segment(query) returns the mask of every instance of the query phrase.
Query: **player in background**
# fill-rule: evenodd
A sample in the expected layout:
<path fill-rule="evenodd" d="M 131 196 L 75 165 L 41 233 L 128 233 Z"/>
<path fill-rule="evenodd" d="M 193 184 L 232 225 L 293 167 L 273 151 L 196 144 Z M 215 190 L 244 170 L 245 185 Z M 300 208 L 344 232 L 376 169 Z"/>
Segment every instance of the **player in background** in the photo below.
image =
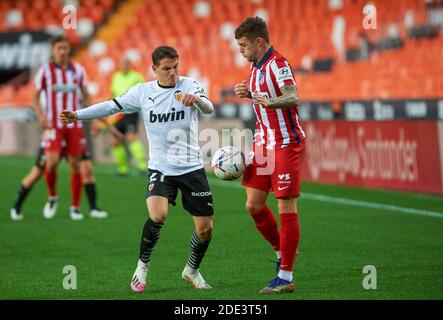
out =
<path fill-rule="evenodd" d="M 40 67 L 35 78 L 35 91 L 33 107 L 44 133 L 45 159 L 46 157 L 45 177 L 49 198 L 43 210 L 44 218 L 51 219 L 56 213 L 58 198 L 56 189 L 57 169 L 62 149 L 62 141 L 66 141 L 66 153 L 71 172 L 70 185 L 72 198 L 70 210 L 70 215 L 73 220 L 82 220 L 83 216 L 79 209 L 82 183 L 79 165 L 82 150 L 82 146 L 86 145 L 86 141 L 81 123 L 77 123 L 70 125 L 64 125 L 57 121 L 57 117 L 61 110 L 66 109 L 75 111 L 80 108 L 79 100 L 82 95 L 85 104 L 89 105 L 89 94 L 86 87 L 86 73 L 80 64 L 71 62 L 69 56 L 70 48 L 68 40 L 63 36 L 57 36 L 52 41 L 52 59 Z M 44 92 L 47 104 L 43 112 L 40 100 L 40 94 Z"/>
<path fill-rule="evenodd" d="M 44 149 L 42 145 L 39 150 L 36 160 L 33 166 L 26 176 L 22 180 L 16 199 L 13 206 L 10 210 L 10 215 L 12 220 L 22 220 L 23 218 L 22 207 L 24 202 L 29 195 L 33 187 L 40 179 L 44 174 L 46 162 L 44 154 Z M 97 203 L 97 189 L 94 175 L 93 175 L 91 155 L 87 148 L 82 154 L 79 165 L 83 185 L 87 196 L 90 209 L 90 217 L 95 218 L 105 218 L 109 215 L 104 211 L 98 208 Z"/>
<path fill-rule="evenodd" d="M 252 162 L 247 166 L 242 179 L 242 185 L 246 186 L 246 192 L 247 196 L 246 207 L 260 233 L 272 246 L 276 252 L 278 260 L 277 268 L 278 274 L 260 293 L 292 292 L 295 288 L 292 271 L 296 256 L 300 235 L 300 229 L 298 220 L 297 199 L 300 195 L 300 172 L 305 145 L 305 135 L 299 123 L 297 107 L 299 102 L 294 78 L 290 66 L 284 57 L 273 48 L 270 42 L 266 23 L 258 17 L 249 17 L 235 30 L 235 37 L 240 48 L 240 52 L 251 64 L 249 81 L 235 85 L 234 90 L 238 97 L 251 99 L 257 118 L 256 132 L 253 145 Z M 279 232 L 277 221 L 273 213 L 266 204 L 267 196 L 272 190 L 277 199 L 281 228 Z M 263 159 L 259 159 L 259 155 L 263 155 Z M 266 165 L 262 160 L 267 159 Z"/>
<path fill-rule="evenodd" d="M 136 292 L 144 291 L 152 251 L 160 237 L 160 233 L 168 214 L 168 203 L 174 205 L 179 189 L 182 194 L 182 202 L 184 209 L 192 215 L 195 228 L 191 240 L 189 257 L 181 276 L 196 288 L 209 290 L 211 287 L 204 279 L 199 271 L 199 267 L 204 257 L 212 237 L 213 221 L 213 201 L 200 153 L 198 141 L 198 112 L 212 113 L 213 105 L 206 96 L 200 83 L 192 78 L 179 76 L 179 55 L 173 47 L 163 46 L 155 49 L 152 54 L 153 70 L 158 80 L 136 85 L 125 94 L 112 100 L 100 103 L 78 111 L 63 111 L 58 118 L 64 123 L 103 117 L 119 112 L 132 113 L 141 111 L 142 113 L 149 144 L 149 180 L 147 189 L 146 200 L 149 216 L 143 228 L 138 263 L 131 282 L 131 288 Z"/>
<path fill-rule="evenodd" d="M 139 113 L 125 114 L 116 114 L 109 117 L 115 117 L 117 121 L 115 123 L 115 128 L 125 136 L 128 148 L 139 172 L 145 175 L 147 167 L 145 152 L 143 144 L 138 137 L 138 129 Z M 112 97 L 114 98 L 119 96 L 124 93 L 136 84 L 145 82 L 143 75 L 130 69 L 131 65 L 131 61 L 127 58 L 123 58 L 121 62 L 121 70 L 113 74 L 111 88 Z M 129 167 L 128 158 L 124 142 L 112 135 L 112 154 L 117 164 L 117 171 L 118 175 L 124 176 L 129 173 Z"/>

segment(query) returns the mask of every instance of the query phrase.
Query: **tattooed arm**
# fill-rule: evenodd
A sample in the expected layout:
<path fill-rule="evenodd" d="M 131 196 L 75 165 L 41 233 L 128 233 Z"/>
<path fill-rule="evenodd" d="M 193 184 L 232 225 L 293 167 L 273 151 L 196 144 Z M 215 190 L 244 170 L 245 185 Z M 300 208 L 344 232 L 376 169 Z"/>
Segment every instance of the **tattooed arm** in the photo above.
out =
<path fill-rule="evenodd" d="M 260 93 L 253 93 L 253 96 L 257 103 L 261 105 L 266 108 L 288 108 L 299 105 L 299 100 L 296 89 L 296 85 L 286 85 L 280 88 L 282 95 L 274 98 L 269 99 L 264 96 L 260 95 Z"/>

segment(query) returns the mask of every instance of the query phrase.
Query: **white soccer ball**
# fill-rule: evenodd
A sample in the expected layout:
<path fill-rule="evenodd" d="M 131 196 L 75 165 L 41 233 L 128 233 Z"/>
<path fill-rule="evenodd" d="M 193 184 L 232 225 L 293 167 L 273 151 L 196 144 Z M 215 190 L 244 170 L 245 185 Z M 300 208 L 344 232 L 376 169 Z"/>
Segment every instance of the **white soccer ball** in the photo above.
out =
<path fill-rule="evenodd" d="M 225 180 L 234 180 L 239 178 L 243 173 L 246 167 L 244 154 L 240 150 L 235 147 L 231 146 L 226 146 L 219 149 L 215 152 L 213 157 L 211 163 L 215 176 L 220 179 Z"/>

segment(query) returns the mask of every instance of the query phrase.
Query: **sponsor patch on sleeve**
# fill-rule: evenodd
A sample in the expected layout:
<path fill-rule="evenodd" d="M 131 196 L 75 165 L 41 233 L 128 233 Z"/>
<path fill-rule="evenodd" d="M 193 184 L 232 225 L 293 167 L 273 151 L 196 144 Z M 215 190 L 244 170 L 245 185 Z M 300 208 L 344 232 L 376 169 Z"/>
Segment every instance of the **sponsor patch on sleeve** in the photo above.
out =
<path fill-rule="evenodd" d="M 292 73 L 289 67 L 286 67 L 278 69 L 277 80 L 279 82 L 283 82 L 281 81 L 293 79 Z"/>

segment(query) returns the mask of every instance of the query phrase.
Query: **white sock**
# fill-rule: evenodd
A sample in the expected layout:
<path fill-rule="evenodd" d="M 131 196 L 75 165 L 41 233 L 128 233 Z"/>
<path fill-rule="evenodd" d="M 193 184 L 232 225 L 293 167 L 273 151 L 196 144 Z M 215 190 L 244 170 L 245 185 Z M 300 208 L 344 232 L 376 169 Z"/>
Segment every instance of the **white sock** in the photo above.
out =
<path fill-rule="evenodd" d="M 280 259 L 281 257 L 281 251 L 275 251 L 276 255 L 277 255 L 277 259 Z"/>
<path fill-rule="evenodd" d="M 142 267 L 147 268 L 148 264 L 146 263 L 145 263 L 139 259 L 138 262 L 138 267 Z"/>
<path fill-rule="evenodd" d="M 193 274 L 197 273 L 198 269 L 195 269 L 191 267 L 187 264 L 186 263 L 185 269 L 187 273 L 189 273 Z"/>
<path fill-rule="evenodd" d="M 287 281 L 291 282 L 293 280 L 293 276 L 292 271 L 290 271 L 280 270 L 278 274 L 278 277 Z"/>

